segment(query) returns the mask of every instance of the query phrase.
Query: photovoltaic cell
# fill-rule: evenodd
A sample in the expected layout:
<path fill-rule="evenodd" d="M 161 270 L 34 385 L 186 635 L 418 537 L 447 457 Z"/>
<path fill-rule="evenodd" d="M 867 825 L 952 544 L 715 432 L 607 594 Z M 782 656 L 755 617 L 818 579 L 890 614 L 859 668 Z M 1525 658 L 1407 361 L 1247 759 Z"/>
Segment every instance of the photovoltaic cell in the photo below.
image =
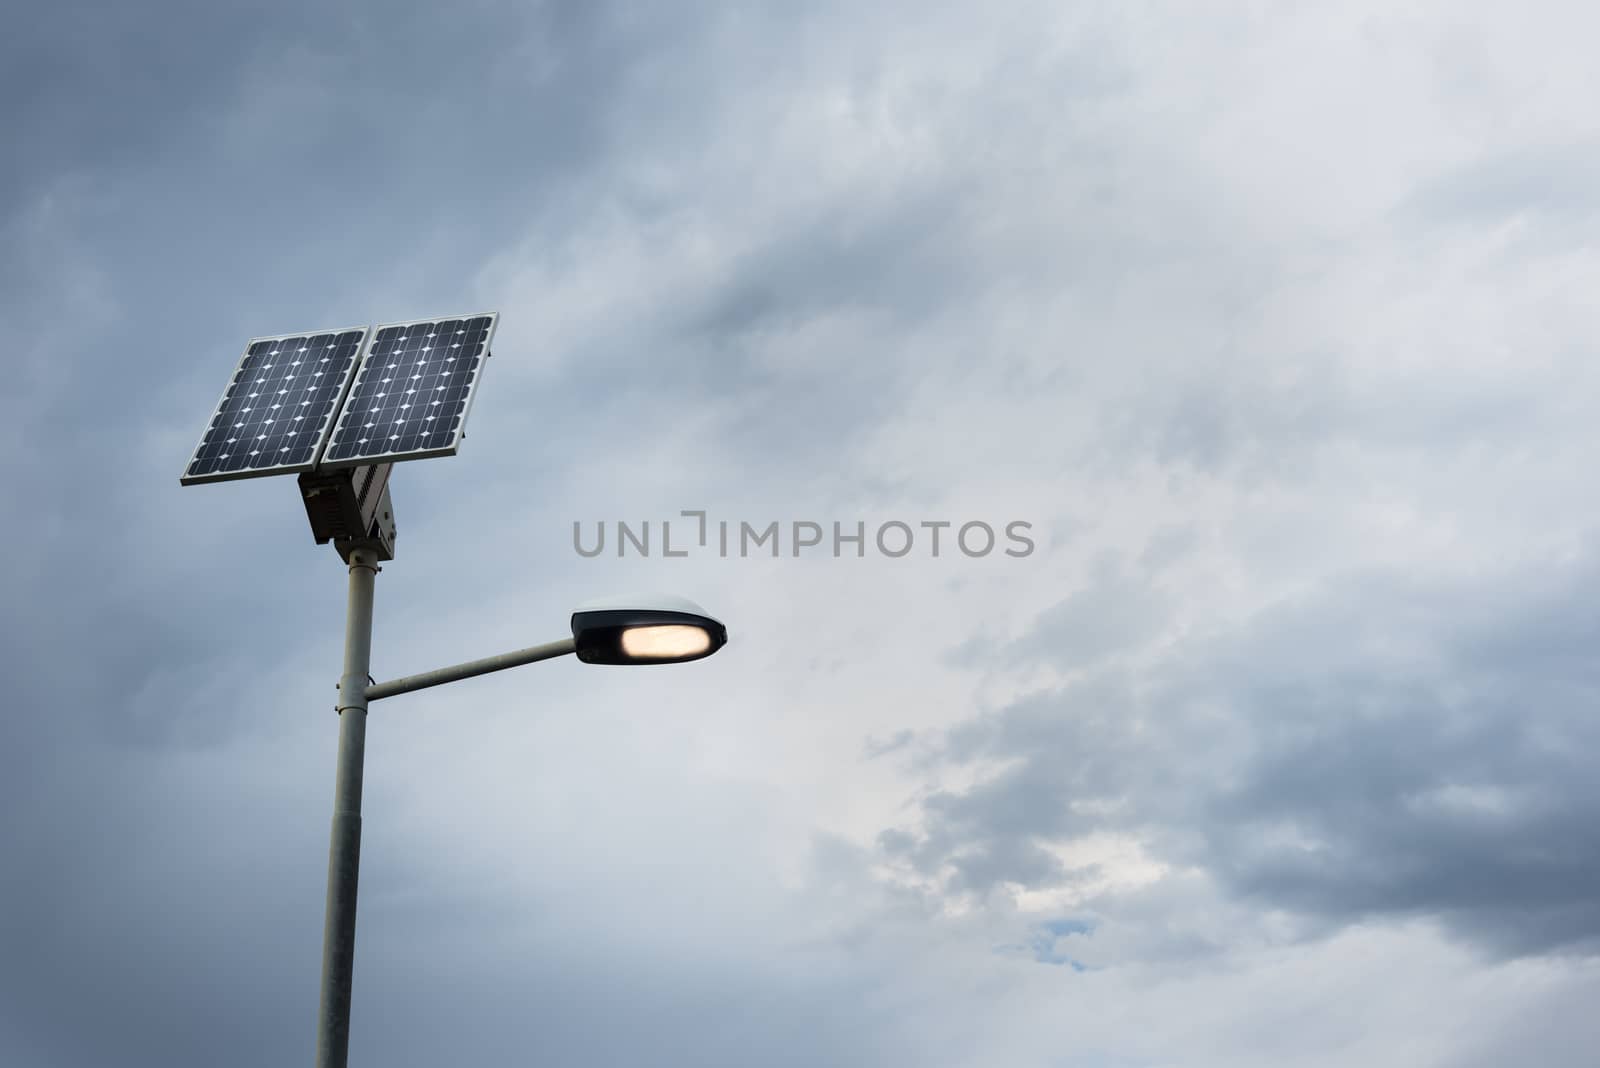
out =
<path fill-rule="evenodd" d="M 180 480 L 184 484 L 304 471 L 312 468 L 343 398 L 367 332 L 365 328 L 289 335 L 251 340 Z"/>
<path fill-rule="evenodd" d="M 319 466 L 329 468 L 455 454 L 497 322 L 496 312 L 481 315 L 376 326 Z"/>

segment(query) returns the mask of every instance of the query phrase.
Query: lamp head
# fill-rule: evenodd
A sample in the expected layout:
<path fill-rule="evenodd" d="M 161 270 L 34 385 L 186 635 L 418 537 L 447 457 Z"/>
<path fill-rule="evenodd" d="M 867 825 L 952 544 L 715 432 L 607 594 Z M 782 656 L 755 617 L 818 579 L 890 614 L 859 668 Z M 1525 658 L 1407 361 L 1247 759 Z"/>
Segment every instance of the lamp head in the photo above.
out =
<path fill-rule="evenodd" d="M 576 654 L 582 662 L 597 664 L 649 664 L 686 662 L 712 655 L 727 642 L 726 627 L 693 602 L 673 595 L 646 594 L 601 599 L 581 604 L 570 619 Z"/>

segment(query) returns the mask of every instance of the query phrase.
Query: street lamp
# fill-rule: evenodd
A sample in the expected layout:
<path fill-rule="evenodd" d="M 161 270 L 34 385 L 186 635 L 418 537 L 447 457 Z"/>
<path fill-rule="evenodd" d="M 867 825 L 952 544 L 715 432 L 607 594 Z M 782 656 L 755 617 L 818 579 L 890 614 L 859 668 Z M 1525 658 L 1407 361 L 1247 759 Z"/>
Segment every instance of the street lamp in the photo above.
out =
<path fill-rule="evenodd" d="M 332 543 L 349 568 L 343 666 L 336 705 L 340 727 L 330 845 L 316 1061 L 318 1068 L 346 1068 L 359 862 L 365 724 L 371 701 L 572 653 L 588 664 L 652 664 L 686 662 L 709 656 L 726 644 L 726 628 L 691 601 L 667 594 L 588 601 L 571 616 L 572 637 L 376 684 L 369 675 L 374 582 L 380 563 L 394 559 L 396 532 L 389 482 L 393 462 L 456 454 L 499 316 L 488 314 L 251 339 L 179 480 L 186 485 L 294 472 L 316 543 Z"/>
<path fill-rule="evenodd" d="M 584 663 L 634 665 L 687 662 L 711 655 L 726 643 L 726 628 L 689 599 L 667 594 L 643 594 L 587 601 L 570 617 L 573 636 L 515 651 L 366 686 L 368 702 L 573 653 Z"/>
<path fill-rule="evenodd" d="M 599 599 L 582 604 L 572 617 L 571 624 L 578 659 L 592 664 L 639 664 L 687 662 L 709 656 L 726 644 L 726 628 L 692 601 L 668 593 Z"/>

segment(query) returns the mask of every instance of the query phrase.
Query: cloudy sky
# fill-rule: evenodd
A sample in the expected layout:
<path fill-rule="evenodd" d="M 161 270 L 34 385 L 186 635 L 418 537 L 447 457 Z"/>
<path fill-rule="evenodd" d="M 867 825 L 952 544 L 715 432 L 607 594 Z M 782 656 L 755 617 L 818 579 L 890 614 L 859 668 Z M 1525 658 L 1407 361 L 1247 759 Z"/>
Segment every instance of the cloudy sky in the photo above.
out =
<path fill-rule="evenodd" d="M 1586 4 L 936 3 L 538 3 L 218 5 L 193 1 L 18 10 L 0 44 L 0 316 L 7 344 L 0 402 L 0 659 L 0 1064 L 73 1067 L 309 1064 L 315 1021 L 345 583 L 336 554 L 312 543 L 290 479 L 180 488 L 177 477 L 247 337 L 494 308 L 503 318 L 461 455 L 396 469 L 400 554 L 378 579 L 373 674 L 382 679 L 562 636 L 576 601 L 643 588 L 688 594 L 728 620 L 732 643 L 713 660 L 637 673 L 554 661 L 373 706 L 350 1062 L 368 1065 L 916 1065 L 930 1068 L 1591 1065 L 1600 995 L 1600 521 L 1595 292 L 1600 288 L 1600 18 Z M 736 524 L 784 523 L 781 554 L 578 555 L 572 527 L 681 520 L 684 509 Z M 949 542 L 962 523 L 1031 523 L 1033 553 L 967 556 Z M 897 521 L 915 530 L 913 552 L 889 558 L 871 532 Z M 794 521 L 828 531 L 822 549 L 790 552 Z M 832 555 L 832 523 L 870 540 Z M 921 523 L 952 522 L 937 557 Z"/>

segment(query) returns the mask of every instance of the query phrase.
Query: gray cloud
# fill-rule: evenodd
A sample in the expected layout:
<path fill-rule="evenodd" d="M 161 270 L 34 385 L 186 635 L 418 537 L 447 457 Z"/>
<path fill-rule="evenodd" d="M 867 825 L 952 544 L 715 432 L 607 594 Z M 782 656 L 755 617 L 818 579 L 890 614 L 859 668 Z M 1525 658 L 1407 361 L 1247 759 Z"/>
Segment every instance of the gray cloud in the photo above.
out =
<path fill-rule="evenodd" d="M 1497 955 L 1595 950 L 1600 933 L 1593 889 L 1600 877 L 1600 852 L 1588 830 L 1600 808 L 1582 757 L 1597 741 L 1587 707 L 1600 680 L 1586 651 L 1600 635 L 1594 605 L 1600 574 L 1592 555 L 1567 569 L 1520 569 L 1442 589 L 1394 573 L 1333 579 L 1318 591 L 1263 613 L 1239 633 L 1191 642 L 1178 659 L 1139 676 L 1107 670 L 1091 680 L 1035 695 L 947 732 L 944 758 L 958 765 L 978 759 L 1008 761 L 1006 768 L 966 790 L 936 792 L 921 804 L 926 828 L 919 838 L 897 831 L 879 844 L 944 878 L 948 891 L 985 893 L 1005 882 L 1035 888 L 1060 885 L 1065 872 L 1043 847 L 1111 829 L 1135 834 L 1167 862 L 1203 869 L 1230 896 L 1342 926 L 1370 918 L 1437 917 L 1458 937 Z"/>
<path fill-rule="evenodd" d="M 1422 185 L 1396 209 L 1398 218 L 1419 226 L 1444 224 L 1473 226 L 1506 221 L 1526 214 L 1582 232 L 1592 229 L 1600 203 L 1595 194 L 1595 180 L 1600 177 L 1600 157 L 1589 144 L 1555 144 L 1489 154 L 1452 169 Z"/>
<path fill-rule="evenodd" d="M 950 662 L 966 667 L 982 665 L 995 669 L 1024 665 L 1051 664 L 1070 671 L 1086 669 L 1111 657 L 1134 652 L 1157 637 L 1168 627 L 1167 604 L 1160 591 L 1130 574 L 1115 558 L 1104 554 L 1094 561 L 1082 586 L 1041 613 L 1021 636 L 1007 640 L 980 633 L 948 653 Z"/>
<path fill-rule="evenodd" d="M 1228 16 L 1037 4 L 977 17 L 960 5 L 613 5 L 481 1 L 437 11 L 282 4 L 252 14 L 192 3 L 18 15 L 0 45 L 8 167 L 0 178 L 0 310 L 8 344 L 0 410 L 0 655 L 7 678 L 0 745 L 0 1063 L 283 1064 L 309 1053 L 320 931 L 343 570 L 310 541 L 288 480 L 180 490 L 175 477 L 228 363 L 251 334 L 496 305 L 507 317 L 463 457 L 408 467 L 398 488 L 404 557 L 382 577 L 376 671 L 385 676 L 554 636 L 579 596 L 667 584 L 731 609 L 737 640 L 707 668 L 642 679 L 550 669 L 396 704 L 371 733 L 356 1022 L 359 1059 L 418 1063 L 1279 1064 L 1309 1050 L 1288 984 L 1248 949 L 1255 928 L 1329 934 L 1363 918 L 1429 918 L 1500 957 L 1591 947 L 1594 794 L 1577 761 L 1590 744 L 1593 569 L 1565 563 L 1440 588 L 1389 570 L 1341 571 L 1295 530 L 1385 551 L 1497 554 L 1546 508 L 1545 530 L 1575 529 L 1580 503 L 1546 490 L 1589 463 L 1588 276 L 1567 255 L 1585 230 L 1587 158 L 1569 124 L 1538 146 L 1492 128 L 1466 156 L 1409 111 L 1431 96 L 1358 41 L 1432 34 L 1376 15 Z M 570 559 L 570 520 L 669 514 L 678 507 L 882 510 L 912 502 L 929 513 L 1068 510 L 1026 568 L 760 570 Z M 1337 938 L 1302 952 L 1377 992 L 1323 1029 L 1348 1026 L 1409 1055 L 1425 1028 L 1374 1009 L 1394 990 L 1340 959 Z M 1169 872 L 1151 886 L 1106 888 L 1118 864 L 1055 850 L 1106 829 L 1134 835 Z M 1271 589 L 1290 570 L 1304 594 L 1235 632 L 1229 585 Z M 1583 1063 L 1563 973 L 1552 972 L 1547 1063 Z M 1576 101 L 1590 62 L 1508 53 Z M 1007 908 L 1008 885 L 1079 894 L 1073 909 Z M 1421 936 L 1379 946 L 1398 972 L 1439 949 Z M 1510 219 L 1539 240 L 1480 246 L 1475 226 Z M 883 865 L 944 882 L 932 896 L 881 879 Z M 912 821 L 872 837 L 925 772 Z M 1231 542 L 1230 508 L 1265 517 Z M 964 661 L 931 652 L 976 631 Z M 1462 984 L 1513 983 L 1489 964 Z M 1429 541 L 1450 515 L 1472 534 Z M 1474 101 L 1512 100 L 1490 77 Z M 1138 1016 L 1188 1021 L 1157 1035 Z M 1071 684 L 1029 693 L 1052 670 Z"/>

